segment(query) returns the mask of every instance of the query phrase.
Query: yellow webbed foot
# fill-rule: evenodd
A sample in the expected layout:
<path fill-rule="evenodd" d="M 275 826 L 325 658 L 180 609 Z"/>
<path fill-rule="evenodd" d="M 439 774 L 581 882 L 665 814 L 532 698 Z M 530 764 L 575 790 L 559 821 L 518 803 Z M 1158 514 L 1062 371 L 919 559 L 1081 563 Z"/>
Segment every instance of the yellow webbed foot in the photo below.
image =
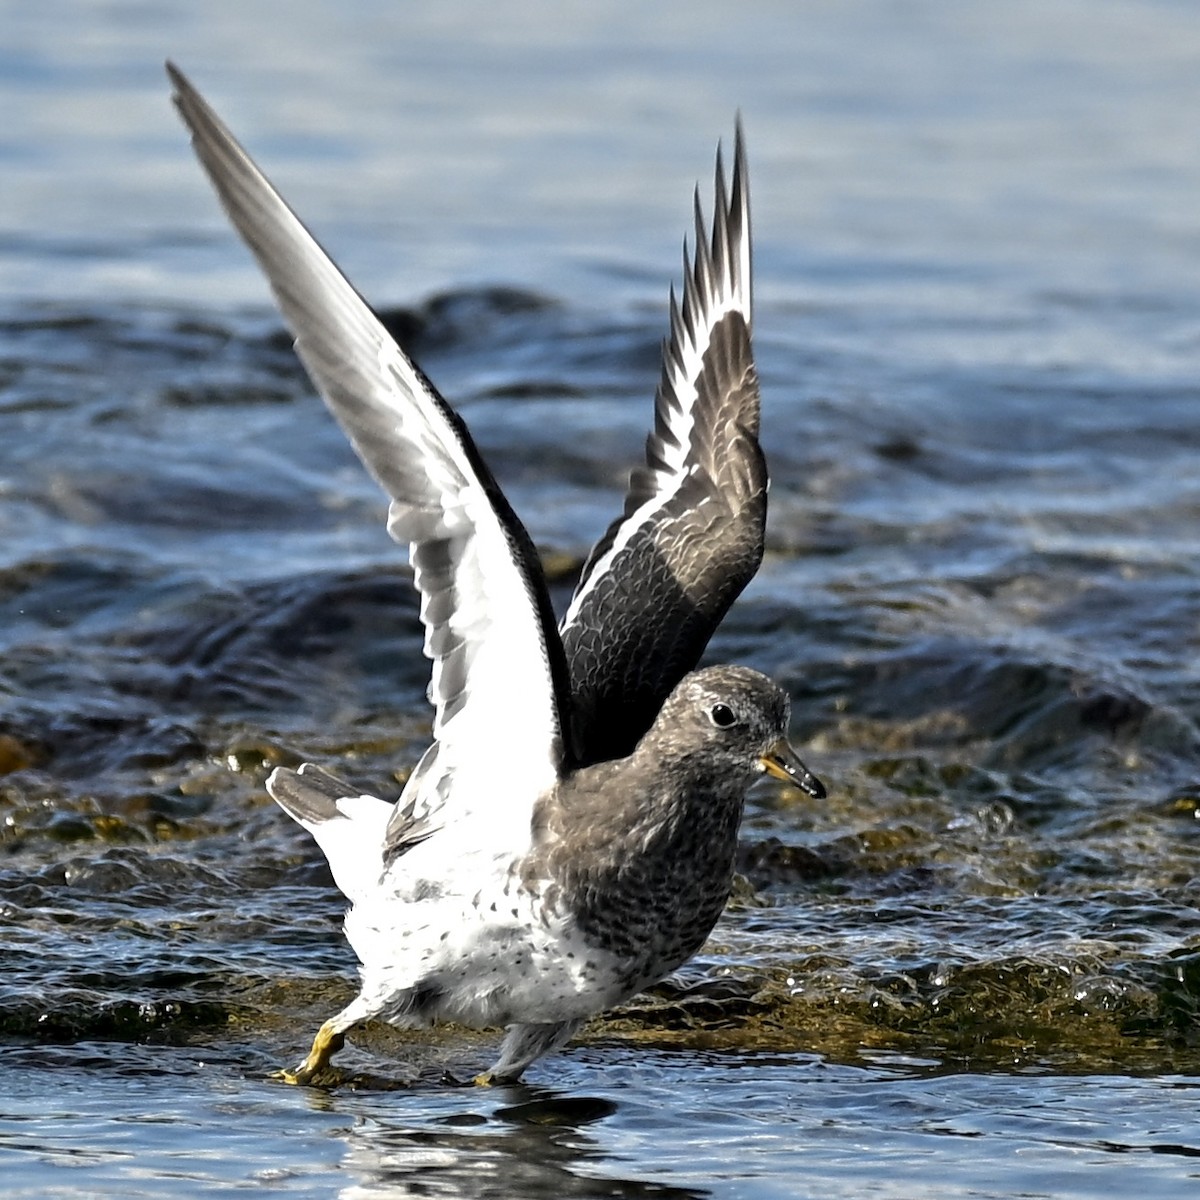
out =
<path fill-rule="evenodd" d="M 474 1077 L 471 1082 L 476 1087 L 502 1087 L 516 1084 L 520 1082 L 520 1075 L 497 1074 L 493 1068 Z"/>
<path fill-rule="evenodd" d="M 337 1029 L 332 1021 L 327 1021 L 320 1028 L 304 1061 L 292 1070 L 281 1070 L 273 1076 L 293 1085 L 332 1085 L 341 1081 L 341 1073 L 330 1066 L 331 1057 L 343 1047 L 345 1040 L 344 1033 Z"/>

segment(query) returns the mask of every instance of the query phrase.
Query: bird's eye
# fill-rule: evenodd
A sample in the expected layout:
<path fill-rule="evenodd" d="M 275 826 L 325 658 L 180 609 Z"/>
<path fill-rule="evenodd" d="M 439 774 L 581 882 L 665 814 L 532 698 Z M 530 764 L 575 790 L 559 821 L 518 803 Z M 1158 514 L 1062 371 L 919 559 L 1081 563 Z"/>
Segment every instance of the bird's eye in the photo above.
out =
<path fill-rule="evenodd" d="M 730 727 L 736 723 L 736 716 L 732 709 L 726 704 L 718 703 L 711 708 L 709 715 L 713 725 L 723 728 Z"/>

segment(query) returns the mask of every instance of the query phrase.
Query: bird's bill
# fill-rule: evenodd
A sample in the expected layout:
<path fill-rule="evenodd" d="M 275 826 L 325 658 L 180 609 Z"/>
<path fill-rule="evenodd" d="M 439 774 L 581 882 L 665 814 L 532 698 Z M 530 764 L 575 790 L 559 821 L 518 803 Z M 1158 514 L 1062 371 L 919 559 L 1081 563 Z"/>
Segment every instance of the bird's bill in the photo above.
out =
<path fill-rule="evenodd" d="M 826 789 L 819 779 L 809 771 L 786 739 L 781 738 L 773 747 L 760 757 L 760 765 L 765 772 L 780 780 L 790 783 L 818 800 L 826 796 Z"/>

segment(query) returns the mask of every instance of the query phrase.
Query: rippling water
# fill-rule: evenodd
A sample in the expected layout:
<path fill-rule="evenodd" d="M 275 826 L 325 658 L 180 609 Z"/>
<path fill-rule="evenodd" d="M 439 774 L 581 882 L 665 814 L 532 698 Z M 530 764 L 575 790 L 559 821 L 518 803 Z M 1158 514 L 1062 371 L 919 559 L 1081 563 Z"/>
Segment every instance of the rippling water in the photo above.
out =
<path fill-rule="evenodd" d="M 462 3 L 417 13 L 401 5 L 256 5 L 187 14 L 148 4 L 5 6 L 0 98 L 9 117 L 0 146 L 0 1039 L 0 1164 L 10 1196 L 211 1194 L 267 1186 L 297 1195 L 696 1196 L 1192 1196 L 1200 1173 L 1200 777 L 1200 579 L 1196 557 L 1200 499 L 1200 11 L 1170 0 L 959 5 L 950 0 L 692 7 Z M 367 1032 L 346 1055 L 360 1086 L 325 1094 L 270 1082 L 352 990 L 353 962 L 338 929 L 341 905 L 314 845 L 267 800 L 262 783 L 274 763 L 326 762 L 369 789 L 393 792 L 429 736 L 419 629 L 404 567 L 383 531 L 384 505 L 299 373 L 255 272 L 218 212 L 168 105 L 160 60 L 169 54 L 193 74 L 328 245 L 464 414 L 567 597 L 579 561 L 613 514 L 644 436 L 689 190 L 740 105 L 748 128 L 758 241 L 756 334 L 773 489 L 767 563 L 715 638 L 710 656 L 767 669 L 793 692 L 796 741 L 832 792 L 820 806 L 763 786 L 746 814 L 736 898 L 706 951 L 676 979 L 604 1020 L 514 1088 L 466 1092 L 443 1082 L 488 1062 L 491 1034 Z"/>

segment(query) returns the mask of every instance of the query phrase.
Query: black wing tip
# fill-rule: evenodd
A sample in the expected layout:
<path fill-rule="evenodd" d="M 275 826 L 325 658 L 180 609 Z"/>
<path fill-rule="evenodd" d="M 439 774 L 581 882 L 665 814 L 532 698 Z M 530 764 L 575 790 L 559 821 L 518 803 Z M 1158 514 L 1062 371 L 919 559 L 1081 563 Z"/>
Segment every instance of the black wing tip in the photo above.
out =
<path fill-rule="evenodd" d="M 164 68 L 173 89 L 172 99 L 176 106 L 180 107 L 186 102 L 198 98 L 199 94 L 189 79 L 173 60 L 167 58 L 164 62 Z"/>
<path fill-rule="evenodd" d="M 203 97 L 180 68 L 172 60 L 168 59 L 163 64 L 172 88 L 171 101 L 183 120 L 193 138 L 194 144 L 199 135 L 201 126 L 206 123 L 218 129 L 222 128 L 221 123 Z"/>
<path fill-rule="evenodd" d="M 204 161 L 201 147 L 203 142 L 217 140 L 227 141 L 244 155 L 245 151 L 211 106 L 183 71 L 172 60 L 166 59 L 163 65 L 173 89 L 171 100 L 192 137 L 193 142 Z"/>
<path fill-rule="evenodd" d="M 747 156 L 745 127 L 741 108 L 735 110 L 734 121 L 733 178 L 735 188 L 737 179 L 746 177 Z M 716 174 L 719 185 L 725 182 L 725 145 L 723 139 L 718 139 L 716 154 Z"/>
<path fill-rule="evenodd" d="M 734 211 L 744 211 L 748 217 L 749 199 L 749 175 L 745 133 L 742 114 L 739 108 L 735 116 L 735 140 L 733 172 L 731 190 L 731 206 Z"/>

